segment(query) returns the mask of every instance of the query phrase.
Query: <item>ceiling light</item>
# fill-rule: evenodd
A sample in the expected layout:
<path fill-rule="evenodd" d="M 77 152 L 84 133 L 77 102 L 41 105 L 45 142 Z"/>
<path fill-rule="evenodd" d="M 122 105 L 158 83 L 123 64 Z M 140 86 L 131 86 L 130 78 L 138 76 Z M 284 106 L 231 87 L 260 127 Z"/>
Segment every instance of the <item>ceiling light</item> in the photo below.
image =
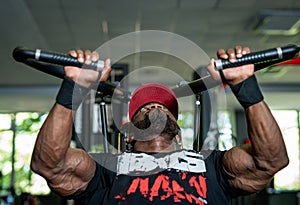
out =
<path fill-rule="evenodd" d="M 104 34 L 108 34 L 108 24 L 106 20 L 103 20 L 101 23 L 102 30 Z"/>
<path fill-rule="evenodd" d="M 255 29 L 257 32 L 269 35 L 295 35 L 299 32 L 300 28 L 300 10 L 264 10 L 258 13 Z"/>

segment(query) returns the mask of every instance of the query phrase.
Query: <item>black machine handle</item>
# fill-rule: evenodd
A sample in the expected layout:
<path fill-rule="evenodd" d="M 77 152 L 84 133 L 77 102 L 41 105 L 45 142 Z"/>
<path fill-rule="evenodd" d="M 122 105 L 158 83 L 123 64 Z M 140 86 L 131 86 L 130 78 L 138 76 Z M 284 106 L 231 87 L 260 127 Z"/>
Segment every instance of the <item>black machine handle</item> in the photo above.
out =
<path fill-rule="evenodd" d="M 240 58 L 237 58 L 234 64 L 227 60 L 219 59 L 215 61 L 215 67 L 219 70 L 233 67 L 237 67 L 248 64 L 254 64 L 255 71 L 257 71 L 270 66 L 292 59 L 297 57 L 300 50 L 300 47 L 292 44 L 282 47 L 274 48 L 262 51 L 257 52 L 253 52 L 249 54 L 247 54 Z M 173 90 L 177 97 L 182 97 L 200 93 L 213 87 L 218 86 L 222 82 L 214 80 L 210 75 L 208 75 L 196 80 L 190 82 L 181 86 L 176 86 Z"/>
<path fill-rule="evenodd" d="M 300 48 L 295 45 L 291 44 L 288 45 L 283 47 L 279 47 L 266 50 L 257 52 L 253 52 L 245 55 L 240 58 L 237 58 L 235 62 L 231 63 L 230 61 L 226 60 L 222 60 L 220 59 L 215 61 L 215 65 L 218 70 L 232 67 L 236 67 L 248 64 L 252 64 L 257 65 L 256 67 L 260 68 L 259 64 L 264 64 L 268 63 L 272 64 L 274 61 L 278 62 L 278 60 L 282 59 L 282 61 L 289 59 L 295 58 L 300 50 Z"/>
<path fill-rule="evenodd" d="M 102 70 L 104 66 L 104 61 L 100 60 L 96 62 L 92 62 L 92 63 L 88 65 L 83 63 L 80 63 L 77 59 L 65 54 L 49 52 L 46 52 L 39 49 L 33 50 L 27 49 L 23 47 L 16 47 L 13 51 L 13 56 L 16 61 L 23 62 L 27 60 L 28 59 L 34 59 L 34 60 L 48 63 L 66 66 L 74 66 L 84 68 L 82 67 L 97 70 Z"/>
<path fill-rule="evenodd" d="M 56 53 L 48 52 L 44 52 L 38 49 L 34 50 L 27 49 L 23 47 L 16 47 L 13 51 L 13 57 L 16 61 L 21 62 L 40 71 L 54 76 L 63 79 L 65 75 L 64 66 L 73 66 L 101 71 L 104 66 L 104 61 L 100 61 L 94 62 L 88 65 L 83 63 L 79 63 L 77 59 L 72 57 L 65 54 Z M 100 82 L 96 90 L 106 96 L 114 96 L 118 99 L 122 101 L 128 102 L 130 97 L 130 92 L 123 89 L 110 82 Z"/>

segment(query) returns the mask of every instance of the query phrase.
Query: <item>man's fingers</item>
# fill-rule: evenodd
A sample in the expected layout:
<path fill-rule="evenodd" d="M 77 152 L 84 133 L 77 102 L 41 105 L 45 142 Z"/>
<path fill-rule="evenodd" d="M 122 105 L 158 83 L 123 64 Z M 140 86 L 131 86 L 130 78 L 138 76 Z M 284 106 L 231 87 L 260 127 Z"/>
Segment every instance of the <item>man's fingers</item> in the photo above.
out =
<path fill-rule="evenodd" d="M 83 86 L 88 87 L 97 80 L 97 79 L 100 74 L 100 78 L 99 81 L 102 82 L 106 81 L 109 77 L 111 70 L 110 59 L 108 59 L 104 62 L 104 66 L 103 71 L 99 73 L 98 71 L 70 66 L 66 66 L 64 67 L 66 75 L 67 76 L 77 83 Z M 75 58 L 81 63 L 90 64 L 99 60 L 99 55 L 96 51 L 84 50 L 86 51 L 78 50 L 71 50 L 67 53 L 71 56 Z"/>
<path fill-rule="evenodd" d="M 243 49 L 241 45 L 240 47 L 239 45 L 235 47 L 236 57 L 238 58 L 242 57 L 243 53 L 242 54 Z"/>
<path fill-rule="evenodd" d="M 73 56 L 71 57 L 77 58 L 77 52 L 74 50 L 70 50 L 68 53 L 68 55 Z"/>
<path fill-rule="evenodd" d="M 228 56 L 225 50 L 223 49 L 218 49 L 217 54 L 218 58 L 227 59 L 228 59 Z"/>
<path fill-rule="evenodd" d="M 239 45 L 238 45 L 233 49 L 234 48 L 229 49 L 226 51 L 223 49 L 219 49 L 217 52 L 218 59 L 219 58 L 223 59 L 227 59 L 231 62 L 234 63 L 236 60 L 236 58 L 239 58 L 248 53 L 250 53 L 250 49 L 247 47 L 243 47 Z"/>
<path fill-rule="evenodd" d="M 221 81 L 221 80 L 219 72 L 215 69 L 215 60 L 213 59 L 211 59 L 210 63 L 207 68 L 207 69 L 211 76 L 214 80 L 218 80 Z"/>
<path fill-rule="evenodd" d="M 92 61 L 98 61 L 99 60 L 99 56 L 98 52 L 94 51 L 93 51 L 91 55 L 92 55 L 91 58 Z"/>
<path fill-rule="evenodd" d="M 242 54 L 244 55 L 250 53 L 250 48 L 248 47 L 243 47 Z"/>
<path fill-rule="evenodd" d="M 252 75 L 253 75 L 254 71 L 254 65 L 252 64 L 250 65 L 246 65 L 233 68 L 230 68 L 223 70 L 223 74 L 226 81 L 233 85 L 243 81 Z M 230 61 L 231 63 L 235 62 L 237 58 L 241 58 L 244 55 L 250 53 L 250 48 L 248 47 L 243 47 L 239 45 L 238 45 L 233 48 L 226 50 L 222 49 L 222 48 L 217 51 L 218 58 L 221 59 L 226 59 Z M 221 76 L 218 70 L 215 69 L 214 60 L 212 59 L 210 64 L 207 68 L 211 75 L 211 76 L 214 80 L 218 80 L 221 81 Z"/>
<path fill-rule="evenodd" d="M 236 60 L 236 56 L 235 49 L 228 49 L 227 52 L 228 57 L 229 56 L 228 60 L 232 63 L 234 63 Z"/>
<path fill-rule="evenodd" d="M 104 63 L 104 67 L 101 74 L 100 82 L 103 82 L 107 80 L 110 74 L 111 70 L 111 64 L 110 66 L 111 62 L 110 59 L 106 59 Z"/>
<path fill-rule="evenodd" d="M 84 63 L 84 54 L 82 50 L 77 50 L 77 59 L 80 63 Z"/>
<path fill-rule="evenodd" d="M 85 58 L 85 59 L 84 63 L 88 65 L 91 64 L 92 60 L 92 52 L 89 50 L 85 50 L 84 54 Z"/>

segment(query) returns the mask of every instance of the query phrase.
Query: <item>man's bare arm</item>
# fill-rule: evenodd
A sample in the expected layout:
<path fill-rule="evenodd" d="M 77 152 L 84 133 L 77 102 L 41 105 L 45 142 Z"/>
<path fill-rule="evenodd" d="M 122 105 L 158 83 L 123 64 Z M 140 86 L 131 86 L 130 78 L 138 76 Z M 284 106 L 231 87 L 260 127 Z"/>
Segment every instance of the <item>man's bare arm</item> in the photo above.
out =
<path fill-rule="evenodd" d="M 69 148 L 72 132 L 73 115 L 74 111 L 66 108 L 59 104 L 55 104 L 49 114 L 38 135 L 33 154 L 31 165 L 32 170 L 44 177 L 47 181 L 50 187 L 63 196 L 69 195 L 84 190 L 93 176 L 95 171 L 95 163 L 91 157 L 87 153 L 82 150 Z"/>
<path fill-rule="evenodd" d="M 245 108 L 245 112 L 247 121 L 248 134 L 252 145 L 243 145 L 232 148 L 224 154 L 223 161 L 223 168 L 228 175 L 231 186 L 242 191 L 251 193 L 262 189 L 272 178 L 274 174 L 287 165 L 289 162 L 285 146 L 280 129 L 269 108 L 264 101 L 256 103 L 256 101 Z M 238 67 L 226 69 L 224 69 L 223 74 L 229 84 L 233 86 L 243 82 L 254 75 L 254 65 L 246 65 Z M 233 49 L 229 49 L 226 51 L 223 49 L 219 49 L 217 53 L 217 57 L 234 62 L 236 58 L 240 58 L 245 54 L 250 53 L 250 49 L 246 47 L 237 46 Z M 220 73 L 214 68 L 214 59 L 208 67 L 209 72 L 215 80 L 221 80 Z M 247 90 L 248 84 L 244 84 L 246 91 L 245 95 L 260 96 L 251 92 L 258 92 L 255 90 Z"/>
<path fill-rule="evenodd" d="M 31 165 L 32 170 L 44 177 L 47 181 L 50 187 L 60 195 L 65 196 L 80 192 L 85 189 L 95 173 L 95 161 L 83 150 L 70 148 L 70 143 L 72 135 L 73 117 L 76 112 L 58 103 L 55 103 L 42 127 L 39 132 L 32 156 Z M 78 68 L 70 66 L 66 66 L 64 69 L 67 77 L 81 86 L 88 87 L 97 81 L 100 74 L 96 71 Z M 75 51 L 70 51 L 69 54 L 80 61 L 80 62 L 88 64 L 99 59 L 99 54 L 88 50 L 84 52 L 80 50 Z M 99 81 L 104 83 L 108 78 L 111 70 L 109 58 L 104 62 L 104 68 L 101 73 Z M 72 98 L 68 100 L 72 102 Z"/>
<path fill-rule="evenodd" d="M 232 148 L 232 149 L 225 153 L 223 160 L 223 166 L 225 171 L 230 177 L 229 182 L 231 186 L 246 192 L 256 192 L 264 188 L 269 181 L 273 178 L 274 174 L 280 170 L 288 164 L 288 158 L 281 132 L 267 105 L 263 101 L 251 106 L 245 110 L 247 120 L 249 139 L 250 137 L 251 145 L 244 145 Z"/>

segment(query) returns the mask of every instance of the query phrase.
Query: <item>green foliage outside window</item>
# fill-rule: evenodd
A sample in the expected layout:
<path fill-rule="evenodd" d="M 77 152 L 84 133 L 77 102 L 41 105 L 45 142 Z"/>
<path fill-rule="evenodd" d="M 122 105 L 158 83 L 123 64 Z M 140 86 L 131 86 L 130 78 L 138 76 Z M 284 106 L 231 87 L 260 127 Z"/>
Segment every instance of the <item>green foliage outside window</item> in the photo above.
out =
<path fill-rule="evenodd" d="M 0 128 L 0 168 L 2 176 L 0 183 L 0 194 L 5 196 L 13 187 L 17 195 L 25 192 L 35 194 L 46 194 L 50 191 L 45 182 L 41 177 L 33 173 L 30 169 L 30 160 L 37 134 L 46 116 L 44 113 L 30 112 L 19 112 L 21 113 L 4 114 L 0 114 L 0 119 L 1 123 Z M 12 166 L 13 156 L 14 158 L 14 166 Z"/>

